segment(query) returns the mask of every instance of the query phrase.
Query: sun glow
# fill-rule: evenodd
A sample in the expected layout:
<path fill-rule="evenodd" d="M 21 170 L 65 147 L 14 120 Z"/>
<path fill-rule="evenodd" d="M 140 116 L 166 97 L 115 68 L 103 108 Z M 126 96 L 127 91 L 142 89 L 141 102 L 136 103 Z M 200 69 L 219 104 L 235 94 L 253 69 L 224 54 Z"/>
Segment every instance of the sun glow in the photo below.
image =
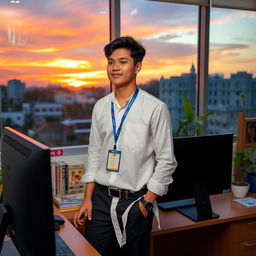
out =
<path fill-rule="evenodd" d="M 95 81 L 85 81 L 74 79 L 62 79 L 58 80 L 58 83 L 64 84 L 68 86 L 77 87 L 79 87 L 91 85 L 95 85 Z"/>
<path fill-rule="evenodd" d="M 79 69 L 83 69 L 90 68 L 91 66 L 88 61 L 82 60 L 76 60 L 66 59 L 58 58 L 51 61 L 46 64 L 45 65 L 45 66 L 52 67 L 66 68 Z"/>
<path fill-rule="evenodd" d="M 57 82 L 76 87 L 78 87 L 90 85 L 99 85 L 101 81 L 102 82 L 106 83 L 105 82 L 107 78 L 106 75 L 106 71 L 104 70 L 100 70 L 98 71 L 92 71 L 80 73 L 61 74 L 55 75 L 60 78 L 56 80 L 58 81 Z"/>
<path fill-rule="evenodd" d="M 28 52 L 43 53 L 55 52 L 59 50 L 56 48 L 46 48 L 44 49 L 31 49 L 27 50 Z"/>
<path fill-rule="evenodd" d="M 76 73 L 60 75 L 58 76 L 69 77 L 75 77 L 80 79 L 89 78 L 106 78 L 106 71 L 104 70 L 100 70 L 98 71 L 84 72 L 80 73 Z"/>

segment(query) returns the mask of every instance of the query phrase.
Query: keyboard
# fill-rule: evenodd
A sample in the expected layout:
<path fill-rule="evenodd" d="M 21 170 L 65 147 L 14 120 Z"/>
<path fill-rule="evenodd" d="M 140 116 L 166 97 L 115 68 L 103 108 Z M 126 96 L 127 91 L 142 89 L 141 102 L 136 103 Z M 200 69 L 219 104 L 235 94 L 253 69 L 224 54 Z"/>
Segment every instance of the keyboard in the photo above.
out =
<path fill-rule="evenodd" d="M 187 206 L 195 205 L 195 199 L 193 198 L 189 198 L 187 199 L 179 200 L 175 201 L 171 201 L 167 202 L 158 203 L 158 207 L 163 210 L 169 210 L 176 209 L 180 207 Z"/>
<path fill-rule="evenodd" d="M 75 255 L 68 246 L 63 240 L 56 232 L 55 235 L 55 242 L 56 252 L 56 256 L 75 256 Z"/>

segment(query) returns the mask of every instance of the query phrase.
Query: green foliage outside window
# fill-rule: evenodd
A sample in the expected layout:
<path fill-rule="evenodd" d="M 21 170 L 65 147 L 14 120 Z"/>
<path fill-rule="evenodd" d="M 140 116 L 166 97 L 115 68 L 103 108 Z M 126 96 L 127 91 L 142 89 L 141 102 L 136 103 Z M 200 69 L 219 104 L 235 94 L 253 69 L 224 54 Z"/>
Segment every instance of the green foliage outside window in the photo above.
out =
<path fill-rule="evenodd" d="M 207 112 L 206 114 L 199 116 L 198 115 L 195 119 L 195 115 L 194 110 L 191 103 L 188 98 L 187 93 L 184 94 L 182 109 L 183 109 L 184 120 L 177 119 L 179 123 L 178 129 L 177 130 L 175 134 L 176 137 L 181 136 L 185 137 L 188 136 L 194 136 L 203 135 L 203 128 L 202 121 L 208 118 L 211 114 L 212 116 L 213 112 Z"/>

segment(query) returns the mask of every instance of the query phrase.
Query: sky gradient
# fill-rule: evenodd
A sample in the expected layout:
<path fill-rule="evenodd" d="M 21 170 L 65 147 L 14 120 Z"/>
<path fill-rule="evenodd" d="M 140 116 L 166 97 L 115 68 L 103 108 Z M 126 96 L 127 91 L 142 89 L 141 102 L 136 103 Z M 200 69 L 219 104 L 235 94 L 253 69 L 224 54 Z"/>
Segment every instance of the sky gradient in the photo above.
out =
<path fill-rule="evenodd" d="M 17 4 L 13 4 L 8 0 L 2 0 L 0 4 L 0 84 L 6 84 L 9 79 L 20 79 L 28 86 L 45 86 L 49 84 L 56 84 L 76 86 L 107 85 L 108 81 L 105 70 L 106 62 L 103 51 L 104 45 L 108 43 L 109 38 L 108 1 L 104 0 L 46 0 L 42 1 L 24 0 Z M 138 0 L 121 0 L 121 35 L 130 35 L 140 40 L 146 48 L 147 52 L 143 65 L 143 69 L 138 77 L 138 82 L 143 83 L 153 79 L 158 79 L 162 76 L 167 77 L 189 72 L 191 64 L 197 62 L 197 30 L 198 8 L 193 6 Z M 225 77 L 229 77 L 231 72 L 246 71 L 256 76 L 256 13 L 252 12 L 212 8 L 211 12 L 209 73 L 224 73 Z"/>

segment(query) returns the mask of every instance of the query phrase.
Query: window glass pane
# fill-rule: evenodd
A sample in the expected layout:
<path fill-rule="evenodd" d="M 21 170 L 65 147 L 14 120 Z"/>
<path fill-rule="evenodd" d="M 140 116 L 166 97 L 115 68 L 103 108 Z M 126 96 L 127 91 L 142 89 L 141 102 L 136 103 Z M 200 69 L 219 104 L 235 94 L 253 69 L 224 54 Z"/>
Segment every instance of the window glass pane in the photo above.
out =
<path fill-rule="evenodd" d="M 20 130 L 51 146 L 87 144 L 88 140 L 92 109 L 95 101 L 105 95 L 110 90 L 105 70 L 106 61 L 104 56 L 103 47 L 109 39 L 109 18 L 108 1 L 102 0 L 52 0 L 36 1 L 30 0 L 10 1 L 5 0 L 0 3 L 1 18 L 0 23 L 0 77 L 2 109 L 1 113 L 2 125 L 8 125 Z"/>
<path fill-rule="evenodd" d="M 173 132 L 176 133 L 179 124 L 178 120 L 182 120 L 185 118 L 182 107 L 185 93 L 186 93 L 193 109 L 195 105 L 195 91 L 196 79 L 195 70 L 197 58 L 196 54 L 197 50 L 197 30 L 198 8 L 195 6 L 160 2 L 132 0 L 121 0 L 121 36 L 129 35 L 134 37 L 140 41 L 145 47 L 147 51 L 143 64 L 142 70 L 138 76 L 138 83 L 141 87 L 162 100 L 166 103 L 171 113 Z"/>
<path fill-rule="evenodd" d="M 208 110 L 215 113 L 209 117 L 208 130 L 209 133 L 220 133 L 231 132 L 236 134 L 237 126 L 237 120 L 238 112 L 245 112 L 247 116 L 256 117 L 256 16 L 255 12 L 244 11 L 240 10 L 232 10 L 212 8 L 210 26 L 210 45 L 209 68 L 209 82 L 208 105 Z"/>

